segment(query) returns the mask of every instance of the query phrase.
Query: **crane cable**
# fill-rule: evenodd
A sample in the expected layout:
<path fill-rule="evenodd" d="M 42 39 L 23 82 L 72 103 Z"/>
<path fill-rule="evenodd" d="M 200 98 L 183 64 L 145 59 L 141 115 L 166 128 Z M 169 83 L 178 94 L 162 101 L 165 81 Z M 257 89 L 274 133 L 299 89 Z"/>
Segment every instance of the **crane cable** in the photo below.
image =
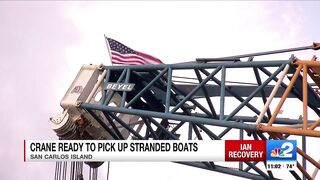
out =
<path fill-rule="evenodd" d="M 62 161 L 58 162 L 58 161 L 56 162 L 55 173 L 54 180 L 66 180 L 67 172 L 67 162 L 60 162 Z"/>
<path fill-rule="evenodd" d="M 107 176 L 107 180 L 109 180 L 110 168 L 110 161 L 108 161 L 108 167 Z"/>
<path fill-rule="evenodd" d="M 93 176 L 93 180 L 97 180 L 98 170 L 98 168 L 94 168 L 93 170 L 94 174 Z"/>
<path fill-rule="evenodd" d="M 89 173 L 89 180 L 97 180 L 98 170 L 98 168 L 91 168 L 90 166 Z"/>
<path fill-rule="evenodd" d="M 61 162 L 56 162 L 55 173 L 55 175 L 54 180 L 67 180 L 67 174 L 68 166 L 68 162 L 63 162 L 59 161 Z M 71 162 L 70 171 L 70 180 L 74 180 L 74 173 L 73 175 L 74 169 L 74 163 L 76 162 Z"/>
<path fill-rule="evenodd" d="M 70 173 L 70 180 L 74 180 L 74 176 L 75 166 L 75 162 L 71 162 Z"/>
<path fill-rule="evenodd" d="M 62 170 L 63 168 L 62 176 L 62 180 L 66 180 L 67 170 L 67 162 L 63 162 L 63 166 Z"/>
<path fill-rule="evenodd" d="M 76 177 L 75 175 L 76 179 L 77 180 L 84 180 L 83 175 L 83 162 L 76 162 Z"/>
<path fill-rule="evenodd" d="M 59 180 L 60 178 L 60 171 L 59 173 L 60 162 L 56 162 L 55 173 L 54 180 Z"/>

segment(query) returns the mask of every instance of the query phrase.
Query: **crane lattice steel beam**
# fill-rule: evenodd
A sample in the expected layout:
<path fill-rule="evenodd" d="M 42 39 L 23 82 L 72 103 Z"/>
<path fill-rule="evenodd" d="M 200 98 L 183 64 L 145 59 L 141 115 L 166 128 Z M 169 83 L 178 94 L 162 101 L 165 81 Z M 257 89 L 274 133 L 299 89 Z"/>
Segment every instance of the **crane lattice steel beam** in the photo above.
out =
<path fill-rule="evenodd" d="M 207 138 L 218 140 L 223 138 L 234 129 L 240 129 L 242 133 L 246 131 L 250 139 L 283 139 L 288 138 L 283 134 L 295 135 L 320 137 L 320 132 L 314 129 L 319 125 L 319 120 L 310 120 L 306 118 L 305 110 L 308 106 L 315 114 L 320 115 L 320 103 L 319 95 L 315 92 L 310 83 L 305 80 L 306 72 L 314 72 L 310 67 L 318 67 L 318 62 L 312 63 L 291 58 L 290 60 L 272 61 L 259 61 L 243 62 L 239 61 L 219 63 L 198 63 L 149 65 L 141 66 L 109 66 L 103 67 L 107 74 L 102 84 L 102 97 L 98 103 L 83 103 L 78 106 L 89 112 L 114 139 L 124 139 L 117 128 L 121 127 L 127 130 L 131 137 L 135 139 L 178 139 L 182 136 L 178 133 L 186 123 L 189 124 L 187 134 L 188 139 L 194 138 L 201 139 Z M 242 177 L 257 179 L 274 179 L 273 173 L 262 168 L 255 163 L 246 162 L 248 168 L 244 169 L 242 163 L 237 169 L 224 166 L 219 166 L 212 163 L 206 162 L 185 162 L 184 164 Z M 303 100 L 304 114 L 303 119 L 285 119 L 277 117 L 282 103 L 287 97 Z M 232 85 L 226 81 L 226 77 L 235 76 L 238 69 L 242 69 L 253 72 L 256 85 Z M 107 88 L 109 83 L 131 83 L 135 85 L 133 91 L 115 91 Z M 282 98 L 279 104 L 272 115 L 270 105 L 266 106 L 267 98 L 271 96 Z M 138 116 L 141 120 L 134 125 L 119 118 L 119 114 L 126 114 Z M 181 71 L 195 81 L 181 83 L 175 81 L 175 74 L 181 75 Z M 303 151 L 298 152 L 316 167 L 320 167 L 318 163 Z M 109 106 L 114 96 L 119 96 L 121 103 L 117 106 Z M 227 98 L 237 100 L 239 104 L 235 106 L 226 103 Z M 298 164 L 299 169 L 305 176 L 310 178 L 309 174 Z M 292 176 L 296 178 L 300 177 L 300 172 L 291 171 Z M 279 92 L 271 93 L 276 86 L 275 83 L 279 83 Z M 215 126 L 224 127 L 224 131 L 220 132 L 214 129 Z M 144 132 L 140 132 L 141 128 L 135 129 L 135 126 L 143 126 Z M 259 105 L 252 99 L 261 99 Z M 254 123 L 260 115 L 261 121 Z M 240 113 L 246 108 L 245 116 Z M 103 124 L 106 118 L 110 124 Z M 283 77 L 278 77 L 282 71 Z M 112 125 L 113 121 L 118 125 Z M 218 108 L 220 113 L 216 114 Z M 302 68 L 304 73 L 300 73 Z M 226 113 L 226 109 L 231 112 Z"/>
<path fill-rule="evenodd" d="M 320 138 L 320 112 L 320 63 L 315 56 L 310 60 L 300 60 L 293 56 L 288 60 L 275 60 L 253 61 L 253 56 L 255 56 L 309 49 L 320 49 L 320 43 L 315 43 L 310 46 L 218 58 L 198 58 L 197 61 L 174 64 L 166 64 L 135 66 L 83 66 L 61 102 L 64 112 L 60 115 L 52 119 L 52 127 L 61 139 L 109 139 L 122 140 L 126 139 L 149 140 L 208 139 L 213 140 L 230 139 L 251 139 L 256 140 L 279 139 L 301 139 L 301 145 L 296 149 L 300 158 L 297 163 L 298 171 L 288 171 L 294 179 L 314 179 L 320 167 L 320 161 L 316 161 L 307 151 L 306 142 L 315 137 Z M 278 173 L 267 171 L 265 162 L 239 162 L 238 166 L 233 166 L 227 163 L 211 162 L 175 162 L 182 164 L 250 179 L 277 179 Z M 282 109 L 292 112 L 301 109 L 300 117 L 285 117 L 281 113 Z M 102 163 L 87 163 L 90 167 L 90 177 L 97 176 L 96 168 Z M 82 163 L 73 164 L 73 171 L 78 171 L 82 173 Z M 308 161 L 315 169 L 312 174 L 306 168 Z M 294 100 L 295 104 L 285 105 L 287 99 Z M 62 164 L 57 163 L 58 171 L 61 171 Z M 249 58 L 242 62 L 241 58 Z M 301 107 L 296 106 L 300 103 Z"/>

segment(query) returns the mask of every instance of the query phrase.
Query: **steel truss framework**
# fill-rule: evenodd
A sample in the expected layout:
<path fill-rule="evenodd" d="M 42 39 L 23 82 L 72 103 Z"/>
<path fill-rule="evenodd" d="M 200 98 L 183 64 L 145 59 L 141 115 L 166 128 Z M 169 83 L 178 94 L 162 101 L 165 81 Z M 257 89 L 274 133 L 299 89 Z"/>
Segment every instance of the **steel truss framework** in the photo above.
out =
<path fill-rule="evenodd" d="M 102 98 L 98 104 L 90 103 L 83 103 L 78 106 L 89 113 L 113 138 L 118 140 L 125 139 L 119 130 L 119 124 L 128 131 L 133 139 L 178 139 L 182 136 L 178 132 L 184 127 L 188 127 L 187 135 L 188 139 L 196 138 L 200 140 L 205 139 L 220 140 L 236 130 L 240 132 L 239 139 L 254 139 L 258 140 L 275 139 L 286 139 L 295 136 L 301 136 L 302 144 L 297 150 L 302 159 L 297 165 L 300 171 L 291 171 L 287 173 L 296 179 L 311 179 L 320 167 L 320 163 L 315 160 L 307 154 L 306 143 L 308 137 L 320 137 L 320 132 L 316 129 L 320 124 L 320 119 L 308 120 L 308 110 L 320 117 L 320 101 L 319 94 L 314 90 L 316 86 L 320 87 L 320 63 L 315 58 L 305 61 L 292 57 L 288 60 L 270 61 L 253 61 L 251 54 L 244 57 L 249 57 L 248 61 L 240 61 L 235 58 L 211 59 L 204 61 L 175 64 L 146 65 L 142 66 L 107 66 L 103 69 L 106 73 L 104 78 Z M 178 163 L 250 179 L 277 179 L 272 171 L 267 171 L 258 164 L 266 164 L 262 162 L 240 162 L 238 168 L 232 168 L 220 165 L 214 162 L 176 162 Z M 288 98 L 295 98 L 301 100 L 303 111 L 302 118 L 279 118 L 278 115 L 284 102 Z M 234 85 L 225 79 L 236 69 L 243 69 L 249 72 L 253 72 L 256 83 L 252 85 Z M 124 83 L 135 83 L 134 89 L 129 92 L 118 92 L 107 90 L 106 86 L 109 82 Z M 140 128 L 136 129 L 131 124 L 124 121 L 118 116 L 120 113 L 140 116 L 144 131 L 143 133 Z M 188 83 L 176 81 L 176 75 L 182 72 L 186 73 L 194 81 Z M 115 94 L 121 95 L 121 102 L 119 106 L 111 106 L 110 103 Z M 313 174 L 306 171 L 306 161 L 311 163 L 316 169 Z M 270 105 L 274 97 L 281 99 L 273 110 Z M 234 99 L 240 103 L 232 106 L 226 104 L 227 99 Z M 222 132 L 211 128 L 216 126 L 225 128 Z M 239 113 L 245 109 L 250 112 L 244 116 Z M 97 114 L 103 114 L 109 125 Z M 252 99 L 261 99 L 259 105 Z"/>

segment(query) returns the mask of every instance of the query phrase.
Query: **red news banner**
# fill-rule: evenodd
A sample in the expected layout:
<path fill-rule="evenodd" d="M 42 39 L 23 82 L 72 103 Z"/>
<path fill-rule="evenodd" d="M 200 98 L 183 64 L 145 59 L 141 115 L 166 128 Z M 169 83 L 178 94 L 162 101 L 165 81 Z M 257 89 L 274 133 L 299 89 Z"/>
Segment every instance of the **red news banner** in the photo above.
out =
<path fill-rule="evenodd" d="M 266 159 L 266 141 L 260 140 L 225 140 L 225 161 L 245 161 L 243 162 L 252 161 L 265 161 Z"/>

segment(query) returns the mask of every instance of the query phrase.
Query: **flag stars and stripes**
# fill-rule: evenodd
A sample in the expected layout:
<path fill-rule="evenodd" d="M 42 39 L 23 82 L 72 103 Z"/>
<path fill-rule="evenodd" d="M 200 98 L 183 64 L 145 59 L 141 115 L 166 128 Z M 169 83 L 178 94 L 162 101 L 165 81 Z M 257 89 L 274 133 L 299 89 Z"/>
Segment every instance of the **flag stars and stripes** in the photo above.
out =
<path fill-rule="evenodd" d="M 150 55 L 137 51 L 136 51 L 113 39 L 109 38 L 106 37 L 106 40 L 109 45 L 111 53 L 112 63 L 115 64 L 120 64 L 135 65 L 154 64 L 161 64 L 162 62 L 158 59 Z"/>

